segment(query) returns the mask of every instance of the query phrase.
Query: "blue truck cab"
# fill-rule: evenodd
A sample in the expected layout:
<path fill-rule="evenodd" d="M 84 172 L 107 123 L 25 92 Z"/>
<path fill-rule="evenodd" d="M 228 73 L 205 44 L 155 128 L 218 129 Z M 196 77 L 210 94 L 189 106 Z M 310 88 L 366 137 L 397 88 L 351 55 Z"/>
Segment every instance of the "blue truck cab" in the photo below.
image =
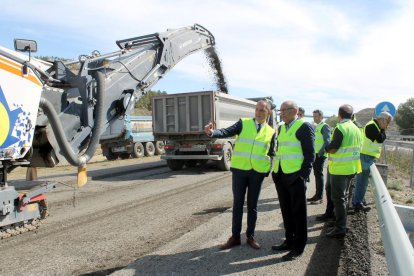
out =
<path fill-rule="evenodd" d="M 119 157 L 122 159 L 126 159 L 132 157 L 139 158 L 145 156 L 151 156 L 164 153 L 164 145 L 163 141 L 155 141 L 153 133 L 152 120 L 152 116 L 132 116 L 126 115 L 115 120 L 107 130 L 101 135 L 100 142 L 102 150 L 102 154 L 109 160 L 114 160 Z"/>

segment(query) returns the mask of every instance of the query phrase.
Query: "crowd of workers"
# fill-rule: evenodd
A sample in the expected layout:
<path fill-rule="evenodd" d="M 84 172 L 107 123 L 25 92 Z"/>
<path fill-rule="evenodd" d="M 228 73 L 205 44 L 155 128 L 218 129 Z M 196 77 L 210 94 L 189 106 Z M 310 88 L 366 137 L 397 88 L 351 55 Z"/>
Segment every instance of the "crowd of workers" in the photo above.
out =
<path fill-rule="evenodd" d="M 305 248 L 308 236 L 307 223 L 307 203 L 318 204 L 323 203 L 323 193 L 325 181 L 324 172 L 325 161 L 328 160 L 328 164 L 325 189 L 326 193 L 327 205 L 325 213 L 315 219 L 322 221 L 331 220 L 331 228 L 325 235 L 329 238 L 342 238 L 348 233 L 346 228 L 348 192 L 352 180 L 356 178 L 355 190 L 352 201 L 355 211 L 367 211 L 364 200 L 368 184 L 369 168 L 381 154 L 382 144 L 386 138 L 385 131 L 393 118 L 385 111 L 362 127 L 355 120 L 352 106 L 346 104 L 339 107 L 338 114 L 339 123 L 332 130 L 323 120 L 323 113 L 320 109 L 313 112 L 314 125 L 303 120 L 305 110 L 290 100 L 282 103 L 279 110 L 282 122 L 277 131 L 267 124 L 268 118 L 271 114 L 271 103 L 264 99 L 256 104 L 255 118 L 242 118 L 229 128 L 214 129 L 212 122 L 205 126 L 205 134 L 210 137 L 220 138 L 236 136 L 231 162 L 233 202 L 232 217 L 232 236 L 220 247 L 221 251 L 241 244 L 241 233 L 244 201 L 247 193 L 247 220 L 246 243 L 254 249 L 261 249 L 254 235 L 257 217 L 257 204 L 260 194 L 261 186 L 265 177 L 271 175 L 275 185 L 282 215 L 286 239 L 280 244 L 271 246 L 274 251 L 288 251 L 282 258 L 283 261 L 292 261 L 301 256 Z M 314 172 L 316 191 L 312 197 L 306 199 L 306 192 L 312 167 Z"/>

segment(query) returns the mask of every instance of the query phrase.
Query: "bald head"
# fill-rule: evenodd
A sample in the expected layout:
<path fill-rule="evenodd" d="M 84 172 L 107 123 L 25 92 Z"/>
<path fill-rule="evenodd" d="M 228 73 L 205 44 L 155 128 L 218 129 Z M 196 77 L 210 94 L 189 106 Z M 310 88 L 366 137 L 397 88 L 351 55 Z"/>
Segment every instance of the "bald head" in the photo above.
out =
<path fill-rule="evenodd" d="M 353 114 L 353 108 L 352 106 L 348 104 L 345 104 L 339 107 L 338 116 L 343 119 L 351 119 L 351 118 Z"/>

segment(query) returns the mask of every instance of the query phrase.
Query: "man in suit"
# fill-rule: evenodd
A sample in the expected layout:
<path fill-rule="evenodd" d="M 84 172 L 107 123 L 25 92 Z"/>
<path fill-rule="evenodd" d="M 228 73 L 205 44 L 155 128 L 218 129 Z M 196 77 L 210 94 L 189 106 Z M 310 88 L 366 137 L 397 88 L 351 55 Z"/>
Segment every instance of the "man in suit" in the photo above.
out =
<path fill-rule="evenodd" d="M 302 119 L 298 118 L 298 113 L 299 109 L 296 103 L 292 101 L 286 101 L 281 104 L 280 115 L 284 123 L 280 126 L 277 139 L 277 144 L 276 155 L 272 175 L 277 191 L 284 224 L 286 240 L 282 244 L 272 246 L 272 250 L 281 251 L 290 251 L 281 258 L 285 261 L 290 261 L 295 259 L 303 253 L 307 240 L 307 226 L 306 181 L 310 175 L 315 155 L 314 144 L 315 137 L 313 127 Z"/>
<path fill-rule="evenodd" d="M 271 115 L 271 103 L 266 100 L 259 100 L 256 106 L 255 118 L 243 118 L 228 128 L 218 129 L 213 129 L 212 122 L 205 126 L 205 132 L 207 136 L 217 138 L 237 136 L 231 160 L 233 203 L 232 220 L 232 235 L 227 242 L 220 246 L 221 251 L 241 244 L 240 234 L 242 226 L 243 207 L 247 190 L 247 228 L 246 232 L 247 244 L 255 249 L 260 249 L 260 245 L 256 240 L 254 235 L 257 217 L 257 204 L 262 184 L 264 179 L 269 173 L 271 169 L 271 163 L 274 152 L 274 140 L 275 132 L 273 128 L 267 124 L 268 117 Z"/>

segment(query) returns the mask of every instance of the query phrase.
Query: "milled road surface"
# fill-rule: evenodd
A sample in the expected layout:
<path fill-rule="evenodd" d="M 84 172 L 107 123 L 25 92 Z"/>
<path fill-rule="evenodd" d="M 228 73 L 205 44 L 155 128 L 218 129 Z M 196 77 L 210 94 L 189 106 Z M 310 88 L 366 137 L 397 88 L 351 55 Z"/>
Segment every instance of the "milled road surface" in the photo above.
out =
<path fill-rule="evenodd" d="M 256 236 L 263 248 L 258 251 L 247 246 L 243 238 L 241 246 L 225 251 L 218 251 L 218 245 L 227 240 L 231 232 L 231 172 L 217 171 L 213 165 L 172 172 L 156 157 L 88 164 L 90 182 L 80 190 L 74 190 L 75 176 L 73 167 L 61 167 L 39 171 L 40 179 L 59 182 L 58 187 L 47 194 L 50 214 L 38 230 L 26 233 L 0 241 L 0 275 L 106 275 L 113 272 L 117 275 L 190 275 L 242 274 L 253 275 L 337 275 L 340 261 L 341 241 L 324 238 L 326 227 L 314 220 L 315 216 L 323 212 L 326 204 L 308 205 L 309 236 L 308 244 L 302 257 L 294 262 L 281 262 L 282 253 L 273 253 L 269 247 L 283 239 L 284 233 L 280 210 L 274 185 L 270 177 L 265 180 L 260 197 Z M 12 173 L 11 179 L 23 179 L 24 169 Z M 313 179 L 308 185 L 308 196 L 314 195 L 314 184 Z"/>

